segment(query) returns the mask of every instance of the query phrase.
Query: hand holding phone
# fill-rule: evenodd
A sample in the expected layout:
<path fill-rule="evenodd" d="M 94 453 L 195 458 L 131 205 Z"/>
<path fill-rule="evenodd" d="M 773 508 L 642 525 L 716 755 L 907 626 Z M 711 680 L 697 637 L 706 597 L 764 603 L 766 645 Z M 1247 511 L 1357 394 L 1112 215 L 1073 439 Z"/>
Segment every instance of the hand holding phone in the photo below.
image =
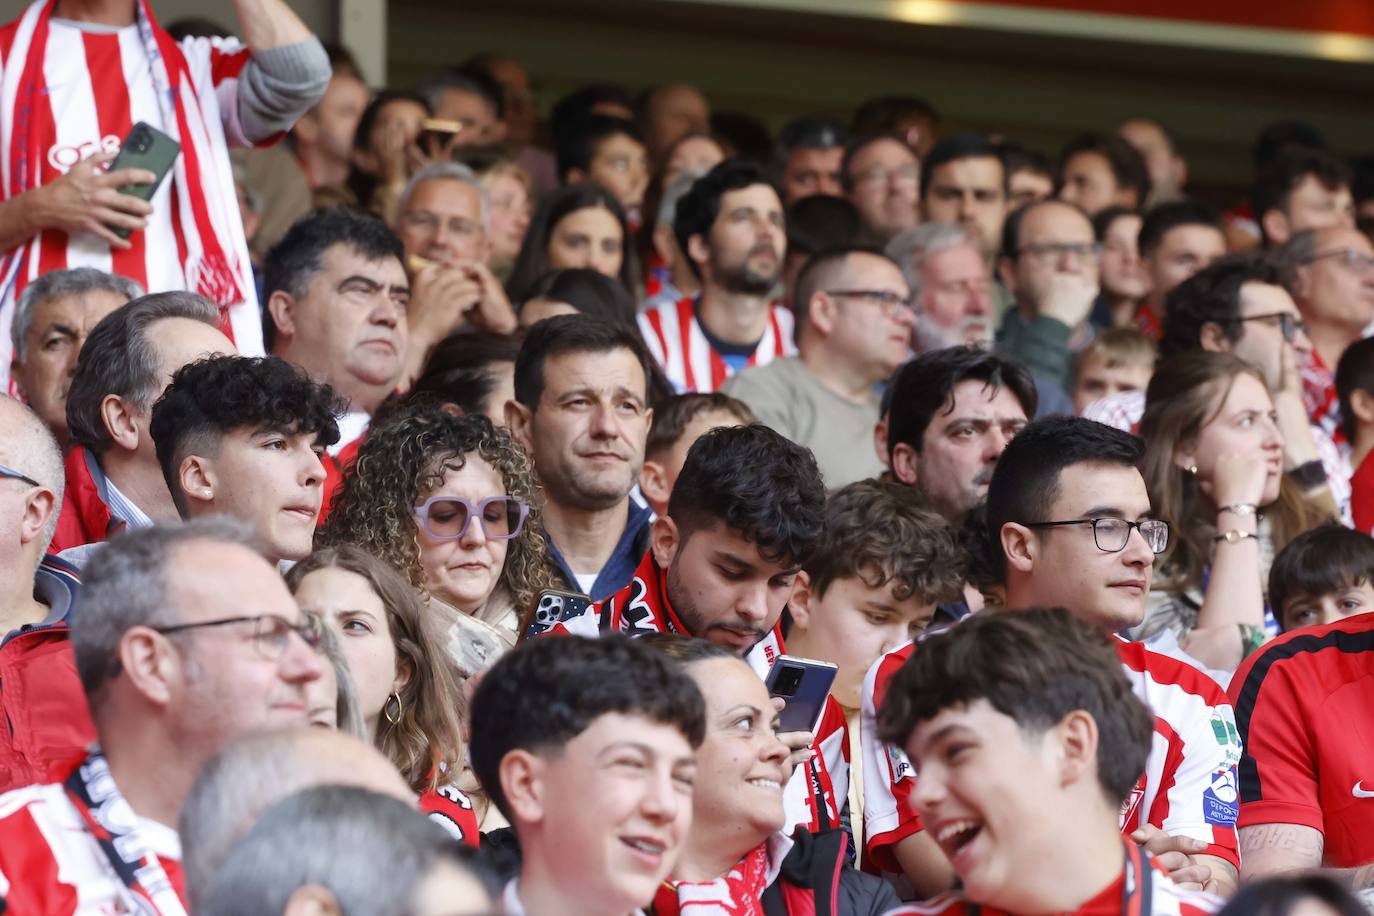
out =
<path fill-rule="evenodd" d="M 781 698 L 786 703 L 780 715 L 780 729 L 783 733 L 794 732 L 814 732 L 824 710 L 825 703 L 838 672 L 837 666 L 827 662 L 782 655 L 776 661 L 767 676 L 766 683 L 770 696 Z"/>
<path fill-rule="evenodd" d="M 537 595 L 523 617 L 520 629 L 520 640 L 532 639 L 551 629 L 559 622 L 578 616 L 592 604 L 591 599 L 587 595 L 559 589 L 546 589 Z"/>
<path fill-rule="evenodd" d="M 154 181 L 120 186 L 119 193 L 149 202 L 172 167 L 180 153 L 180 146 L 177 141 L 143 122 L 138 122 L 131 128 L 110 168 L 112 172 L 123 169 L 137 168 L 145 170 L 154 176 Z M 121 239 L 127 239 L 133 230 L 126 226 L 109 226 L 110 230 Z"/>

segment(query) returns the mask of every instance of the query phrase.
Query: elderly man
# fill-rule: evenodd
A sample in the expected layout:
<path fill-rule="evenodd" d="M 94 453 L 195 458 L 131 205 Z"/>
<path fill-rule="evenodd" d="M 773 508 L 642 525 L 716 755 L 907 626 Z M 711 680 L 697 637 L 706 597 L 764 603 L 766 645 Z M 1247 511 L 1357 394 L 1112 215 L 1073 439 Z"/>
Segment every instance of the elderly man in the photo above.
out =
<path fill-rule="evenodd" d="M 180 844 L 175 828 L 185 797 L 199 768 L 229 741 L 256 731 L 305 725 L 307 718 L 307 684 L 321 675 L 316 626 L 300 610 L 274 568 L 253 549 L 247 530 L 225 520 L 200 521 L 131 532 L 101 547 L 84 570 L 83 596 L 73 613 L 72 644 L 99 742 L 49 784 L 28 786 L 0 797 L 0 892 L 10 913 L 48 913 L 82 911 L 185 913 Z"/>
<path fill-rule="evenodd" d="M 12 399 L 0 396 L 0 465 L 0 570 L 0 653 L 0 714 L 9 727 L 0 731 L 0 792 L 25 785 L 46 775 L 50 768 L 87 745 L 95 737 L 69 647 L 68 617 L 78 589 L 74 568 L 45 553 L 55 531 L 64 485 L 61 453 L 49 430 L 32 411 Z"/>
<path fill-rule="evenodd" d="M 396 230 L 403 244 L 412 281 L 409 309 L 410 337 L 403 379 L 417 378 L 434 346 L 447 335 L 462 329 L 481 329 L 503 334 L 513 332 L 519 323 L 500 283 L 487 265 L 492 253 L 489 200 L 473 172 L 460 163 L 442 162 L 425 166 L 410 179 L 399 200 Z"/>
<path fill-rule="evenodd" d="M 284 0 L 237 0 L 235 4 L 244 41 L 189 39 L 179 45 L 156 22 L 148 0 L 46 0 L 31 3 L 19 18 L 0 30 L 0 47 L 5 48 L 0 109 L 0 143 L 4 180 L 0 195 L 0 251 L 5 252 L 4 273 L 17 275 L 0 300 L 0 330 L 7 330 L 12 311 L 11 298 L 45 273 L 71 265 L 99 263 L 153 291 L 186 290 L 203 295 L 221 308 L 225 331 L 249 354 L 261 351 L 261 318 L 227 148 L 272 143 L 324 94 L 331 73 L 324 48 Z M 129 184 L 155 183 L 160 177 L 142 166 L 106 170 L 129 137 L 135 150 L 154 138 L 139 131 L 139 122 L 169 136 L 180 144 L 180 154 L 149 201 L 118 191 Z M 0 375 L 8 371 L 9 334 L 0 334 Z"/>
<path fill-rule="evenodd" d="M 11 329 L 13 352 L 11 375 L 15 390 L 34 409 L 64 448 L 68 440 L 66 413 L 67 395 L 81 349 L 89 333 L 101 319 L 119 306 L 143 295 L 142 289 L 132 280 L 87 267 L 49 272 L 28 285 L 18 299 Z"/>

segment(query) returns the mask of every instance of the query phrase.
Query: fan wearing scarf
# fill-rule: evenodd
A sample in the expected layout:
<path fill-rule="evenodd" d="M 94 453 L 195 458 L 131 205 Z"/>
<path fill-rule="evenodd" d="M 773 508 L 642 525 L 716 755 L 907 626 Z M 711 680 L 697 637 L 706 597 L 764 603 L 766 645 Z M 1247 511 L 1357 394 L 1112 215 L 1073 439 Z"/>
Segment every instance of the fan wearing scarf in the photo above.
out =
<path fill-rule="evenodd" d="M 1120 810 L 1146 765 L 1153 729 L 1151 713 L 1134 692 L 1110 638 L 1060 608 L 976 615 L 927 639 L 894 675 L 877 721 L 882 740 L 904 749 L 921 775 L 911 801 L 961 881 L 961 890 L 893 911 L 888 916 L 1008 916 L 1049 913 L 1071 916 L 1190 916 L 1216 912 L 1221 902 L 1210 894 L 1179 888 L 1143 848 L 1120 834 Z"/>
<path fill-rule="evenodd" d="M 156 22 L 148 0 L 35 0 L 18 19 L 0 29 L 0 338 L 0 381 L 8 384 L 10 335 L 15 300 L 29 282 L 54 270 L 87 266 L 132 279 L 149 292 L 187 289 L 218 304 L 222 328 L 246 356 L 262 354 L 261 321 L 227 148 L 275 143 L 322 96 L 330 77 L 328 58 L 320 43 L 283 0 L 235 0 L 243 43 L 235 39 L 187 38 L 178 45 Z M 152 181 L 153 173 L 135 168 L 107 169 L 134 124 L 142 122 L 177 141 L 181 149 L 168 176 L 148 203 L 118 192 L 121 186 Z M 125 239 L 115 229 L 132 231 Z"/>
<path fill-rule="evenodd" d="M 825 488 L 813 454 L 763 425 L 712 429 L 692 444 L 669 500 L 668 513 L 652 521 L 649 549 L 628 586 L 582 613 L 549 625 L 546 633 L 596 636 L 604 632 L 621 632 L 632 637 L 665 632 L 706 639 L 745 660 L 761 679 L 785 650 L 778 625 L 800 571 L 819 544 L 824 522 Z M 817 831 L 839 827 L 839 813 L 848 789 L 847 736 L 842 709 L 829 697 L 817 732 L 788 732 L 781 737 L 792 750 L 792 764 L 797 765 L 785 792 L 789 824 L 808 823 Z"/>
<path fill-rule="evenodd" d="M 786 834 L 783 792 L 791 773 L 789 750 L 777 734 L 779 714 L 763 683 L 742 659 L 710 641 L 657 633 L 641 641 L 672 659 L 696 684 L 705 699 L 706 735 L 696 754 L 697 778 L 692 798 L 692 826 L 670 878 L 659 887 L 649 913 L 660 916 L 879 916 L 900 903 L 891 886 L 877 876 L 862 874 L 849 865 L 849 836 L 839 829 L 813 834 L 803 827 Z"/>
<path fill-rule="evenodd" d="M 677 667 L 645 646 L 617 635 L 602 639 L 529 640 L 503 656 L 483 675 L 472 698 L 470 759 L 476 776 L 518 837 L 520 873 L 507 884 L 502 900 L 505 916 L 629 916 L 648 904 L 678 857 L 691 824 L 696 748 L 702 743 L 705 715 L 701 692 Z"/>
<path fill-rule="evenodd" d="M 219 518 L 131 531 L 97 548 L 83 571 L 83 590 L 72 611 L 71 643 L 99 742 L 54 771 L 49 782 L 0 794 L 0 912 L 33 916 L 99 912 L 186 916 L 178 817 L 198 769 L 229 742 L 249 733 L 307 725 L 306 685 L 321 676 L 317 628 L 300 610 L 274 567 L 253 549 L 253 533 L 239 522 Z"/>

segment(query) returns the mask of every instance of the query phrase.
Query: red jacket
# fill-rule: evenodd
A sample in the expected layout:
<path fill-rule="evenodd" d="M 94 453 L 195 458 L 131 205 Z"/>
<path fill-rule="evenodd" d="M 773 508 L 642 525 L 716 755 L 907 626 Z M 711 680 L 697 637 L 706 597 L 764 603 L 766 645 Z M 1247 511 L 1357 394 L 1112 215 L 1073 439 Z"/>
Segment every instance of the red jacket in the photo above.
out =
<path fill-rule="evenodd" d="M 73 547 L 104 541 L 114 519 L 102 493 L 104 482 L 97 479 L 98 469 L 94 455 L 83 447 L 73 447 L 65 459 L 65 489 L 57 527 L 50 549 L 55 554 Z"/>
<path fill-rule="evenodd" d="M 0 643 L 0 792 L 49 780 L 55 767 L 73 758 L 96 739 L 83 689 L 78 676 L 69 638 L 68 620 L 65 616 L 60 622 L 23 628 Z M 74 601 L 79 583 L 75 568 L 54 556 L 48 556 L 38 569 L 38 589 L 65 588 Z"/>

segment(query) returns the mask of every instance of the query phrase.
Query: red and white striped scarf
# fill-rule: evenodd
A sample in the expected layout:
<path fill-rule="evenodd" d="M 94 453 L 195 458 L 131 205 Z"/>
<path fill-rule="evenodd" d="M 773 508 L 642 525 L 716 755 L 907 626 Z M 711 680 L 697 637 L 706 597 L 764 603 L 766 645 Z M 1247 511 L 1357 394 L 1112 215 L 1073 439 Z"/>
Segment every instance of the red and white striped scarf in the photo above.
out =
<path fill-rule="evenodd" d="M 221 306 L 224 330 L 249 352 L 262 349 L 256 300 L 224 133 L 228 127 L 233 142 L 246 145 L 235 109 L 222 113 L 221 104 L 236 104 L 235 80 L 250 55 L 236 40 L 211 40 L 209 54 L 190 59 L 157 23 L 146 0 L 137 0 L 135 19 L 162 122 L 160 128 L 182 146 L 170 176 L 170 217 L 175 241 L 180 287 L 200 294 Z M 69 114 L 53 110 L 44 70 L 56 0 L 35 0 L 19 18 L 0 33 L 0 184 L 6 200 L 58 178 L 75 162 L 52 162 L 48 152 L 58 140 L 59 117 L 88 117 L 94 132 L 85 156 L 110 143 L 109 136 L 122 138 L 132 124 L 113 122 L 116 117 L 106 110 Z M 1 276 L 7 306 L 27 283 L 50 270 L 65 267 L 69 241 L 65 231 L 47 230 L 5 254 Z M 160 241 L 141 231 L 131 236 L 132 249 L 111 253 L 113 271 L 143 282 L 152 292 L 168 288 L 165 277 L 143 276 L 148 244 Z M 94 90 L 127 80 L 117 68 L 110 72 L 90 75 Z M 117 118 L 133 120 L 125 103 Z M 118 86 L 127 101 L 128 85 Z"/>

